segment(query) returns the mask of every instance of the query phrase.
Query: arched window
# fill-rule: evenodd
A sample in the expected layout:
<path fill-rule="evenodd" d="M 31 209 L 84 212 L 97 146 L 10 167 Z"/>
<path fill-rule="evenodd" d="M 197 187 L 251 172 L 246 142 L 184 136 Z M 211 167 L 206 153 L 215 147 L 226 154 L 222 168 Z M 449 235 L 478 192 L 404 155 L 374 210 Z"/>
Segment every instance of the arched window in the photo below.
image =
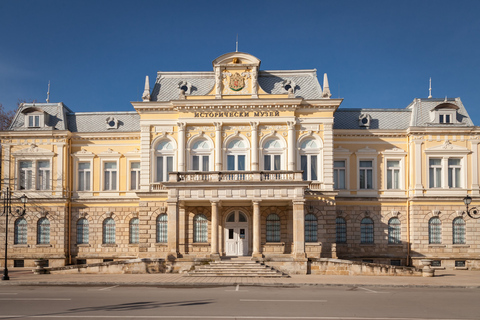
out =
<path fill-rule="evenodd" d="M 88 244 L 89 242 L 89 223 L 87 219 L 86 218 L 82 218 L 77 221 L 77 244 Z"/>
<path fill-rule="evenodd" d="M 429 235 L 429 244 L 441 244 L 441 237 L 442 239 L 441 232 L 441 221 L 438 217 L 434 217 L 429 220 L 428 227 L 430 228 L 428 229 Z"/>
<path fill-rule="evenodd" d="M 172 142 L 168 140 L 162 140 L 157 144 L 156 149 L 155 155 L 156 167 L 156 174 L 155 181 L 157 182 L 168 181 L 168 177 L 169 173 L 173 171 L 173 167 L 175 150 L 174 146 Z"/>
<path fill-rule="evenodd" d="M 397 218 L 391 218 L 388 223 L 388 243 L 391 244 L 400 244 L 401 242 L 401 223 L 399 219 Z"/>
<path fill-rule="evenodd" d="M 115 222 L 113 218 L 106 218 L 103 223 L 103 244 L 115 244 L 116 233 L 116 229 Z"/>
<path fill-rule="evenodd" d="M 14 234 L 14 244 L 27 244 L 27 221 L 23 218 L 19 218 L 15 221 Z"/>
<path fill-rule="evenodd" d="M 466 242 L 466 225 L 465 221 L 462 217 L 458 217 L 453 220 L 453 244 L 465 244 Z"/>
<path fill-rule="evenodd" d="M 130 244 L 138 244 L 139 242 L 139 219 L 137 218 L 133 218 L 130 220 L 129 227 L 129 240 Z"/>
<path fill-rule="evenodd" d="M 44 217 L 44 218 L 39 219 L 37 225 L 37 244 L 50 244 L 50 223 L 48 219 Z"/>
<path fill-rule="evenodd" d="M 282 170 L 283 166 L 284 148 L 280 140 L 276 138 L 268 140 L 264 143 L 263 150 L 263 169 L 267 171 L 274 170 Z"/>
<path fill-rule="evenodd" d="M 159 243 L 167 243 L 168 239 L 168 232 L 167 234 L 168 228 L 168 218 L 167 214 L 161 214 L 157 217 L 156 222 L 156 242 Z"/>
<path fill-rule="evenodd" d="M 194 242 L 198 242 L 199 243 L 204 242 L 208 242 L 208 221 L 205 215 L 201 214 L 199 214 L 194 217 Z"/>
<path fill-rule="evenodd" d="M 280 230 L 281 225 L 279 216 L 276 214 L 270 214 L 267 216 L 266 223 L 266 241 L 269 242 L 279 242 L 281 241 L 281 237 Z"/>
<path fill-rule="evenodd" d="M 192 147 L 190 151 L 191 155 L 191 170 L 198 171 L 210 171 L 210 160 L 211 148 L 209 142 L 205 139 L 199 139 L 193 143 Z"/>
<path fill-rule="evenodd" d="M 242 171 L 246 170 L 246 160 L 247 148 L 244 141 L 239 138 L 235 138 L 228 143 L 226 152 L 227 158 L 227 170 Z"/>
<path fill-rule="evenodd" d="M 361 243 L 366 244 L 373 244 L 374 242 L 374 224 L 372 219 L 370 218 L 363 218 L 361 221 Z"/>
<path fill-rule="evenodd" d="M 320 145 L 318 141 L 312 138 L 309 138 L 302 141 L 300 148 L 300 168 L 303 172 L 303 180 L 311 181 L 315 181 L 319 180 L 319 175 L 318 171 L 320 158 Z"/>
<path fill-rule="evenodd" d="M 336 220 L 336 243 L 346 243 L 346 223 L 345 219 L 341 217 L 337 217 Z"/>
<path fill-rule="evenodd" d="M 305 235 L 305 242 L 316 242 L 318 241 L 317 232 L 318 234 L 317 221 L 317 217 L 313 214 L 307 214 L 305 217 L 305 231 L 304 229 Z"/>

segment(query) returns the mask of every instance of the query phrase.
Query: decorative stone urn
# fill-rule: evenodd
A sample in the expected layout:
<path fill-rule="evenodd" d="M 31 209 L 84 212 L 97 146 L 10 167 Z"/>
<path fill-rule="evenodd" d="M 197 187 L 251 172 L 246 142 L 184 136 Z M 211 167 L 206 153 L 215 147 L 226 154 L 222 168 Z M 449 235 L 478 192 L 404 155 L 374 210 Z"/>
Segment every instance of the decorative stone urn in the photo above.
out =
<path fill-rule="evenodd" d="M 421 262 L 422 266 L 423 264 L 422 272 L 422 276 L 425 277 L 434 277 L 434 272 L 435 270 L 431 268 L 432 260 L 428 259 L 422 259 Z"/>
<path fill-rule="evenodd" d="M 34 274 L 46 274 L 47 272 L 46 268 L 48 264 L 48 260 L 42 259 L 36 259 L 38 260 L 34 260 L 34 261 L 36 268 L 33 270 Z"/>

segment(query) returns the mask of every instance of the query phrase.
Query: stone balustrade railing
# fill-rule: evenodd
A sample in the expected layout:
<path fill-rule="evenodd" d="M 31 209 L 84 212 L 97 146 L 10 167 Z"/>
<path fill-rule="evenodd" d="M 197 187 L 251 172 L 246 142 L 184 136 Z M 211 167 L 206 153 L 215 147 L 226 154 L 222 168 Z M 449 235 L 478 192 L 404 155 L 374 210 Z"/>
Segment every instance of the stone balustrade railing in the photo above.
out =
<path fill-rule="evenodd" d="M 171 172 L 169 175 L 169 182 L 205 182 L 248 181 L 302 181 L 302 171 L 220 171 L 222 172 L 215 171 L 210 172 Z"/>

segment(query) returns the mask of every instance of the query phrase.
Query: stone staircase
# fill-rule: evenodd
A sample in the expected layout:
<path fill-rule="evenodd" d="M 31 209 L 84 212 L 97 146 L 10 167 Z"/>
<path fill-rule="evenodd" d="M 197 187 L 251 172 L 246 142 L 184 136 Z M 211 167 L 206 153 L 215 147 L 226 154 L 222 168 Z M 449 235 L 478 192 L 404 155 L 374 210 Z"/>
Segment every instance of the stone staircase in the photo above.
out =
<path fill-rule="evenodd" d="M 194 270 L 189 272 L 187 276 L 196 277 L 290 277 L 275 269 L 267 266 L 262 263 L 250 260 L 250 258 L 245 258 L 242 257 L 238 258 L 233 258 L 210 262 L 208 265 L 196 266 Z"/>

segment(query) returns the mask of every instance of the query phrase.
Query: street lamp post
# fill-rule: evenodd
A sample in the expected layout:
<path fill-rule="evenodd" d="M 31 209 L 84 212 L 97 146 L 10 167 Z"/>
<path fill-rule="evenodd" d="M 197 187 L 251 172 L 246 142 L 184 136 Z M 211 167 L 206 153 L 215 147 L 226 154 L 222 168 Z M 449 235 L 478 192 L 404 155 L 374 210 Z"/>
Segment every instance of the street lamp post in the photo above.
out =
<path fill-rule="evenodd" d="M 480 214 L 479 210 L 475 207 L 469 208 L 470 203 L 471 205 L 472 199 L 468 194 L 467 196 L 463 198 L 464 203 L 466 206 L 466 212 L 468 215 L 470 217 L 474 219 L 478 219 L 480 218 Z"/>
<path fill-rule="evenodd" d="M 5 216 L 5 250 L 4 271 L 3 275 L 2 280 L 9 280 L 7 263 L 8 237 L 8 217 L 12 214 L 11 209 L 11 203 L 12 199 L 11 197 L 11 193 L 8 187 L 4 193 L 3 210 L 4 208 L 3 213 Z M 25 212 L 26 208 L 27 197 L 24 193 L 19 199 L 23 204 L 23 211 L 22 209 L 21 214 L 22 216 Z"/>

